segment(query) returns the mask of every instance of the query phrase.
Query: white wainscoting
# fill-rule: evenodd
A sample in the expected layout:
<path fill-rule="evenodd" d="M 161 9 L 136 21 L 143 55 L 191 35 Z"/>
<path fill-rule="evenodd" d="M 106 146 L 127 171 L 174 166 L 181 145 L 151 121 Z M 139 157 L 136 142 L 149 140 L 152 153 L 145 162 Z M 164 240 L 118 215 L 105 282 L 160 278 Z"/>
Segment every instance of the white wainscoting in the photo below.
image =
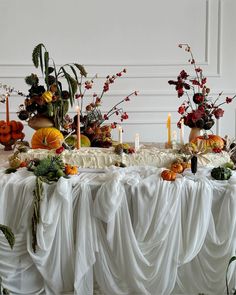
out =
<path fill-rule="evenodd" d="M 34 46 L 41 42 L 45 44 L 51 55 L 58 65 L 75 61 L 84 64 L 90 77 L 97 73 L 94 91 L 100 91 L 104 80 L 107 75 L 120 71 L 123 67 L 127 68 L 127 74 L 112 85 L 110 92 L 105 95 L 102 110 L 106 111 L 114 103 L 134 90 L 139 91 L 139 95 L 125 104 L 124 108 L 129 114 L 129 120 L 123 122 L 124 134 L 124 140 L 132 141 L 136 132 L 140 133 L 141 140 L 162 142 L 166 140 L 166 121 L 168 112 L 172 113 L 172 128 L 177 130 L 176 123 L 179 117 L 177 110 L 182 101 L 176 95 L 174 88 L 168 84 L 168 80 L 176 77 L 183 68 L 192 75 L 194 70 L 188 63 L 189 55 L 178 47 L 178 43 L 190 43 L 196 60 L 203 69 L 214 97 L 223 90 L 224 96 L 232 96 L 236 91 L 236 36 L 235 32 L 236 22 L 235 16 L 236 6 L 236 0 L 151 0 L 147 1 L 123 0 L 112 2 L 107 0 L 91 1 L 81 1 L 73 0 L 63 1 L 53 0 L 36 2 L 31 0 L 17 1 L 19 0 L 0 1 L 0 25 L 3 29 L 1 34 L 0 63 L 0 82 L 11 85 L 27 94 L 28 90 L 23 78 L 33 72 L 40 75 L 40 71 L 33 68 L 31 58 L 31 54 Z M 219 122 L 220 135 L 225 136 L 236 137 L 236 102 L 225 106 L 225 115 Z M 11 118 L 15 119 L 18 106 L 24 99 L 13 95 L 10 99 Z M 0 103 L 0 119 L 5 119 L 5 106 Z M 29 140 L 33 132 L 25 125 L 25 131 Z M 189 129 L 185 127 L 185 140 L 187 140 Z M 70 111 L 72 116 L 74 111 L 72 107 Z M 118 134 L 114 130 L 114 138 Z"/>

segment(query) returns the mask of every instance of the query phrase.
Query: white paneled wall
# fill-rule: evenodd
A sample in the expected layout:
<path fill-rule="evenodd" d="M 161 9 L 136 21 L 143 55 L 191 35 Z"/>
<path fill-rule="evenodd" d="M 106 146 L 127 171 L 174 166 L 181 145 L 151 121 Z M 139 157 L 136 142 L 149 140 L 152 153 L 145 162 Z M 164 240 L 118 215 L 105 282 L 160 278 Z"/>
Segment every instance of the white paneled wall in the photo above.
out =
<path fill-rule="evenodd" d="M 116 82 L 104 98 L 102 110 L 106 111 L 114 103 L 134 90 L 139 91 L 139 95 L 126 104 L 124 108 L 129 114 L 129 120 L 123 123 L 124 131 L 124 140 L 132 141 L 135 133 L 139 132 L 141 140 L 162 142 L 166 140 L 166 119 L 169 111 L 172 115 L 173 129 L 177 129 L 176 124 L 179 117 L 177 110 L 182 100 L 177 98 L 174 88 L 168 84 L 168 80 L 175 78 L 182 69 L 193 74 L 192 67 L 187 63 L 189 56 L 185 51 L 178 48 L 178 43 L 190 43 L 198 64 L 203 68 L 205 76 L 209 77 L 208 85 L 211 89 L 212 94 L 216 96 L 220 91 L 224 91 L 225 96 L 230 96 L 236 93 L 236 36 L 235 32 L 236 22 L 236 0 L 151 0 L 147 1 L 127 0 L 114 1 L 102 0 L 97 1 L 59 0 L 43 0 L 39 1 L 29 0 L 11 0 L 9 1 L 0 1 L 0 25 L 1 29 L 0 64 L 0 81 L 27 93 L 27 86 L 24 81 L 24 77 L 34 72 L 40 74 L 40 72 L 32 67 L 31 54 L 34 46 L 41 42 L 45 44 L 51 55 L 58 65 L 75 61 L 84 64 L 91 78 L 96 72 L 99 77 L 95 82 L 95 92 L 101 90 L 104 79 L 107 75 L 120 71 L 123 67 L 127 68 L 127 74 Z M 219 131 L 222 136 L 227 134 L 231 137 L 236 137 L 236 103 L 225 106 L 225 115 L 220 121 Z M 11 95 L 10 102 L 11 119 L 16 118 L 16 111 L 23 98 Z M 0 119 L 5 119 L 5 106 L 0 103 Z M 29 140 L 33 131 L 25 125 L 25 131 Z M 185 127 L 185 139 L 187 140 L 189 129 Z M 114 139 L 117 134 L 115 130 Z"/>

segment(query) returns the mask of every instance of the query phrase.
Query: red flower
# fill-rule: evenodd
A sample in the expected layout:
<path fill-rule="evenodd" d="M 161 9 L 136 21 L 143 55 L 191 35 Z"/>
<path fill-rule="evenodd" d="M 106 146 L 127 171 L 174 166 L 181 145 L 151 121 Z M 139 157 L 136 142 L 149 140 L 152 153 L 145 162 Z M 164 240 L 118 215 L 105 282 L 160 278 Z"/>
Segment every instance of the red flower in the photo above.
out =
<path fill-rule="evenodd" d="M 85 87 L 87 90 L 92 88 L 92 82 L 90 81 L 86 81 L 85 83 Z"/>
<path fill-rule="evenodd" d="M 232 102 L 233 98 L 227 97 L 226 98 L 226 103 L 228 104 Z"/>
<path fill-rule="evenodd" d="M 128 115 L 125 111 L 121 116 L 121 119 L 125 120 L 128 119 Z"/>
<path fill-rule="evenodd" d="M 182 115 L 184 114 L 185 110 L 185 106 L 183 105 L 181 105 L 178 109 L 178 113 Z"/>
<path fill-rule="evenodd" d="M 187 79 L 189 75 L 184 71 L 186 70 L 182 70 L 180 73 L 179 77 L 182 79 L 186 79 L 185 80 Z"/>
<path fill-rule="evenodd" d="M 116 122 L 112 122 L 114 123 L 110 123 L 112 124 L 110 125 L 112 129 L 115 129 L 117 125 L 117 123 Z"/>
<path fill-rule="evenodd" d="M 204 95 L 201 93 L 196 93 L 193 95 L 193 99 L 194 103 L 199 104 L 201 104 L 204 100 Z"/>
<path fill-rule="evenodd" d="M 190 80 L 194 86 L 195 85 L 200 86 L 200 84 L 197 80 L 193 79 L 195 80 Z"/>
<path fill-rule="evenodd" d="M 195 69 L 196 72 L 202 72 L 202 69 L 198 67 L 198 68 Z"/>
<path fill-rule="evenodd" d="M 216 147 L 211 150 L 215 153 L 221 153 L 222 151 L 220 148 Z"/>
<path fill-rule="evenodd" d="M 216 119 L 218 119 L 223 116 L 224 112 L 224 110 L 220 108 L 218 108 L 214 110 L 213 113 Z"/>
<path fill-rule="evenodd" d="M 183 96 L 184 92 L 183 88 L 179 88 L 177 91 L 178 95 L 179 98 Z"/>

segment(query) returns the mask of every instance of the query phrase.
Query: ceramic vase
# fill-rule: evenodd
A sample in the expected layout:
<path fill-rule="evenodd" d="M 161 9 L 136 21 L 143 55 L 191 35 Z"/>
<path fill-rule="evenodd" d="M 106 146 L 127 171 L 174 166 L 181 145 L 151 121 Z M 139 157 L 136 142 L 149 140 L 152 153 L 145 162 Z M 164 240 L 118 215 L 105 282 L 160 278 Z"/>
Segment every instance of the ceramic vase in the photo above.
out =
<path fill-rule="evenodd" d="M 195 128 L 191 128 L 189 136 L 189 142 L 190 142 L 196 138 L 197 137 L 201 135 L 201 128 L 193 127 Z"/>

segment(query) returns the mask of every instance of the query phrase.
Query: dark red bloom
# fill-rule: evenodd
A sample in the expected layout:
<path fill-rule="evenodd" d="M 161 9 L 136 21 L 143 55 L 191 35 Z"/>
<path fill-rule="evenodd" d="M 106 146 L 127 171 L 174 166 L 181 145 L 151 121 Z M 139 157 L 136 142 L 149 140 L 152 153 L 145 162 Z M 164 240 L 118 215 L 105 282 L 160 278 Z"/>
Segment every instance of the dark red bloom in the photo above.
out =
<path fill-rule="evenodd" d="M 223 116 L 224 112 L 224 110 L 220 108 L 218 108 L 214 110 L 213 113 L 216 119 L 218 119 Z"/>
<path fill-rule="evenodd" d="M 183 88 L 179 88 L 177 91 L 178 95 L 179 98 L 183 96 L 184 92 Z"/>
<path fill-rule="evenodd" d="M 201 83 L 202 87 L 205 83 L 206 85 L 207 79 L 205 76 L 204 78 L 202 78 Z"/>
<path fill-rule="evenodd" d="M 202 69 L 198 67 L 198 68 L 195 69 L 196 72 L 202 72 Z"/>
<path fill-rule="evenodd" d="M 216 147 L 211 150 L 215 153 L 221 153 L 222 151 L 220 148 Z"/>
<path fill-rule="evenodd" d="M 229 97 L 226 97 L 226 102 L 227 104 L 231 103 L 233 99 Z"/>
<path fill-rule="evenodd" d="M 110 125 L 112 129 L 115 129 L 117 127 L 117 123 L 116 122 L 112 122 L 114 123 L 110 123 L 112 124 Z"/>
<path fill-rule="evenodd" d="M 182 70 L 179 75 L 179 76 L 181 79 L 185 79 L 186 80 L 187 79 L 189 75 L 184 71 L 186 70 Z"/>
<path fill-rule="evenodd" d="M 184 114 L 185 110 L 185 106 L 183 105 L 181 105 L 178 109 L 178 113 L 182 115 Z"/>
<path fill-rule="evenodd" d="M 124 120 L 128 119 L 128 115 L 125 111 L 121 116 L 122 119 Z"/>
<path fill-rule="evenodd" d="M 194 103 L 199 104 L 201 104 L 204 100 L 204 95 L 201 93 L 196 93 L 193 95 L 193 99 Z"/>
<path fill-rule="evenodd" d="M 190 80 L 194 86 L 195 85 L 200 86 L 200 84 L 195 78 L 194 80 Z"/>

